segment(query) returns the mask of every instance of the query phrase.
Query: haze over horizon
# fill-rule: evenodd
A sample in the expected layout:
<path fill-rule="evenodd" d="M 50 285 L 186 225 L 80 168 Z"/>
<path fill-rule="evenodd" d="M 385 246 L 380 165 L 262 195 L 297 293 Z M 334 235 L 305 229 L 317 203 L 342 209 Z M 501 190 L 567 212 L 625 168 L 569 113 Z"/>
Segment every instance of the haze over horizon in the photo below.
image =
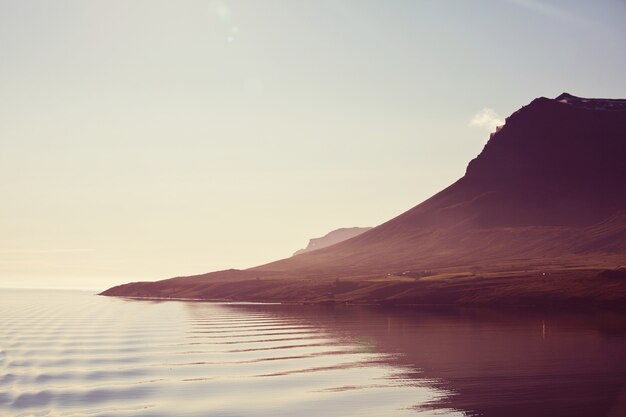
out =
<path fill-rule="evenodd" d="M 314 238 L 340 227 L 375 226 L 412 207 L 463 176 L 467 163 L 480 152 L 491 131 L 508 115 L 538 96 L 554 97 L 565 91 L 583 97 L 626 98 L 626 55 L 624 51 L 626 3 L 619 1 L 592 2 L 542 2 L 527 0 L 482 2 L 479 9 L 468 2 L 356 1 L 287 2 L 199 1 L 100 1 L 0 1 L 0 142 L 0 185 L 5 202 L 0 208 L 0 287 L 105 288 L 116 283 L 193 274 L 228 268 L 245 268 L 286 257 Z"/>

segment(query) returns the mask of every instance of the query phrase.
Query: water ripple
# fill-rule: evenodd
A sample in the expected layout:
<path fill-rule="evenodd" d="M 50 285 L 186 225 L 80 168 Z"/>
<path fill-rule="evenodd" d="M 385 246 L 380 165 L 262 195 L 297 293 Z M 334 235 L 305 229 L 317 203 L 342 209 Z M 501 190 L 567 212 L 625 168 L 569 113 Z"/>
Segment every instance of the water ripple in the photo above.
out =
<path fill-rule="evenodd" d="M 241 308 L 233 304 L 129 301 L 70 292 L 44 297 L 35 292 L 13 292 L 3 298 L 0 307 L 1 348 L 0 353 L 0 415 L 89 417 L 172 416 L 346 416 L 419 415 L 414 406 L 416 395 L 432 399 L 443 394 L 440 390 L 397 383 L 396 376 L 402 370 L 390 364 L 393 356 L 376 353 L 371 342 L 349 337 L 313 319 L 289 314 L 281 314 L 247 305 Z M 367 400 L 355 401 L 355 394 L 367 391 Z M 346 414 L 347 404 L 351 404 L 350 413 Z"/>

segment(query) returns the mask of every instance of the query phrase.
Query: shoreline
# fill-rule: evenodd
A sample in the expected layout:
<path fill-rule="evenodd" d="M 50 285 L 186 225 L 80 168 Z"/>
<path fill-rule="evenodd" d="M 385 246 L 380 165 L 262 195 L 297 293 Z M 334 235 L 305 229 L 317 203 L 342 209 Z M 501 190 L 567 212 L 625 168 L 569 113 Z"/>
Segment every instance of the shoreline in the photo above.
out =
<path fill-rule="evenodd" d="M 427 277 L 412 280 L 400 279 L 353 279 L 342 277 L 338 279 L 298 279 L 278 278 L 218 280 L 182 281 L 171 280 L 151 282 L 135 282 L 111 288 L 98 294 L 136 300 L 271 304 L 304 305 L 405 306 L 511 307 L 533 309 L 626 309 L 626 279 L 602 278 L 603 269 L 568 270 L 553 270 L 544 274 L 532 271 L 486 276 L 471 276 L 440 278 Z"/>
<path fill-rule="evenodd" d="M 118 296 L 98 294 L 93 294 L 97 296 L 111 297 L 130 300 L 131 301 L 156 301 L 154 302 L 171 301 L 201 303 L 209 303 L 233 305 L 269 305 L 292 306 L 359 307 L 405 308 L 446 308 L 495 309 L 503 311 L 512 310 L 522 310 L 527 311 L 532 308 L 537 312 L 550 312 L 559 311 L 566 312 L 574 310 L 581 312 L 587 311 L 592 312 L 607 311 L 626 312 L 626 304 L 611 304 L 607 305 L 597 304 L 555 304 L 550 306 L 542 304 L 527 304 L 517 303 L 513 304 L 501 302 L 487 303 L 404 303 L 347 302 L 309 302 L 287 301 L 277 301 L 273 302 L 265 301 L 236 300 L 232 299 L 192 299 L 182 298 L 148 297 Z"/>

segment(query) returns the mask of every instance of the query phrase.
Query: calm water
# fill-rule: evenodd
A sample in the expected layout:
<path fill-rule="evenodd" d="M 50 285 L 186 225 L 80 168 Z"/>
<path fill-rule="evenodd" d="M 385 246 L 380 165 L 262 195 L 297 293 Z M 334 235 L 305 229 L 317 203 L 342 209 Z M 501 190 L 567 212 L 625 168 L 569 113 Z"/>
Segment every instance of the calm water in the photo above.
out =
<path fill-rule="evenodd" d="M 0 416 L 454 416 L 626 416 L 626 317 L 621 313 L 565 314 L 442 308 L 386 308 L 261 305 L 167 301 L 134 301 L 103 297 L 81 292 L 1 290 L 0 298 Z"/>

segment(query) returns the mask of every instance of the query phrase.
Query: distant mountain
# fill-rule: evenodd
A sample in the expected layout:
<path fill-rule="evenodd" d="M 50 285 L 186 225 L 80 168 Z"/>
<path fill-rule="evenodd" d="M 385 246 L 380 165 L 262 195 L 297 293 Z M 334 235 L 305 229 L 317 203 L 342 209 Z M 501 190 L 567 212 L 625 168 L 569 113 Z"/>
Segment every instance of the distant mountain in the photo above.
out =
<path fill-rule="evenodd" d="M 359 235 L 373 228 L 370 227 L 353 227 L 351 228 L 342 228 L 331 231 L 322 237 L 310 239 L 306 248 L 297 251 L 292 255 L 294 256 L 315 250 L 324 248 L 346 240 Z"/>
<path fill-rule="evenodd" d="M 626 300 L 626 283 L 622 280 L 601 281 L 597 272 L 623 265 L 626 254 L 626 100 L 581 98 L 565 93 L 554 99 L 537 98 L 507 118 L 505 124 L 492 135 L 481 153 L 469 163 L 465 175 L 455 183 L 417 206 L 379 226 L 339 243 L 243 271 L 228 271 L 152 283 L 129 284 L 106 291 L 106 295 L 191 296 L 258 300 L 396 302 L 468 302 L 539 299 L 544 300 Z M 331 289 L 324 283 L 339 279 L 351 281 Z M 252 277 L 264 284 L 241 284 Z M 271 281 L 281 281 L 280 288 L 271 285 Z"/>

